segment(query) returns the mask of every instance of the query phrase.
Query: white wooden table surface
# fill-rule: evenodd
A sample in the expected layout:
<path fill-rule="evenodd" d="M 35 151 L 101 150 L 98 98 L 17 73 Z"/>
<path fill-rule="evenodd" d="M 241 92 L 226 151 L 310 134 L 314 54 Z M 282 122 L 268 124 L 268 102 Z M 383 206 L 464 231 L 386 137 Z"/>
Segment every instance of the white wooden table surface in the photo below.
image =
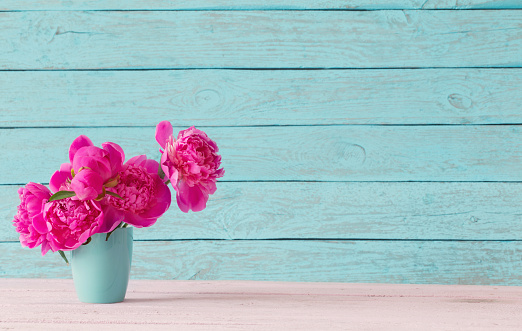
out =
<path fill-rule="evenodd" d="M 123 329 L 127 330 L 232 329 L 286 330 L 290 329 L 421 330 L 520 330 L 522 326 L 522 287 L 485 286 L 358 284 L 233 281 L 157 281 L 131 280 L 124 303 L 102 305 L 80 303 L 76 296 L 72 280 L 42 279 L 0 279 L 0 329 L 79 330 L 89 329 L 104 330 Z"/>

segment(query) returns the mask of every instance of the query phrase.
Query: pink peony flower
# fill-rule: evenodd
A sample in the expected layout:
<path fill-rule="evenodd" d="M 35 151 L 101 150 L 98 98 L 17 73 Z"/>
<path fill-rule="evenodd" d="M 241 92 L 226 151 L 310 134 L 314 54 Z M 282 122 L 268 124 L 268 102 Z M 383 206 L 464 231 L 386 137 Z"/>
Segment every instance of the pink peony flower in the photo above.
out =
<path fill-rule="evenodd" d="M 101 203 L 93 200 L 82 201 L 70 198 L 57 200 L 46 203 L 43 212 L 43 217 L 46 221 L 48 230 L 47 235 L 47 239 L 53 253 L 59 250 L 66 251 L 75 249 L 85 242 L 91 235 L 98 233 L 104 222 L 104 212 L 103 214 Z"/>
<path fill-rule="evenodd" d="M 43 185 L 35 183 L 29 183 L 24 187 L 20 188 L 18 192 L 21 202 L 17 209 L 18 209 L 17 213 L 14 217 L 13 224 L 20 235 L 20 241 L 23 247 L 33 248 L 42 245 L 42 255 L 46 254 L 50 247 L 46 239 L 46 235 L 48 228 L 42 214 L 45 204 L 52 195 L 50 191 Z"/>
<path fill-rule="evenodd" d="M 62 164 L 61 169 L 54 174 L 51 180 L 50 186 L 54 192 L 63 191 L 71 191 L 73 190 L 72 186 L 75 185 L 71 180 L 72 177 L 70 172 L 71 166 L 70 164 Z M 98 230 L 99 233 L 103 233 L 110 232 L 116 228 L 123 220 L 123 215 L 115 210 L 111 205 L 105 204 L 101 204 L 101 208 L 103 212 L 103 221 Z M 81 179 L 82 173 L 89 174 L 90 171 L 83 170 L 74 178 L 78 177 Z M 81 200 L 78 196 L 70 197 L 71 200 Z M 87 202 L 91 200 L 82 200 Z M 97 202 L 96 206 L 100 205 Z"/>
<path fill-rule="evenodd" d="M 179 208 L 184 212 L 193 211 L 200 211 L 204 209 L 210 194 L 213 194 L 216 190 L 216 180 L 224 175 L 224 168 L 218 169 L 221 163 L 221 156 L 217 154 L 218 150 L 216 143 L 209 138 L 206 133 L 193 127 L 179 132 L 177 140 L 174 139 L 172 125 L 167 121 L 162 121 L 157 125 L 156 132 L 156 140 L 164 150 L 159 149 L 162 154 L 161 161 L 161 166 L 166 176 L 171 182 L 176 192 L 176 197 Z"/>
<path fill-rule="evenodd" d="M 147 158 L 144 154 L 132 158 L 126 162 L 119 174 L 119 181 L 116 186 L 107 190 L 118 194 L 123 199 L 107 195 L 107 202 L 122 213 L 124 221 L 138 228 L 151 226 L 156 222 L 158 218 L 166 212 L 170 206 L 171 200 L 171 196 L 169 188 L 161 179 L 157 173 L 159 166 L 158 162 Z"/>
<path fill-rule="evenodd" d="M 95 146 L 88 137 L 81 135 L 74 140 L 70 147 L 69 152 L 70 164 L 62 164 L 60 170 L 54 173 L 50 181 L 50 186 L 53 191 L 58 191 L 60 186 L 64 179 L 70 181 L 70 188 L 75 192 L 78 199 L 83 200 L 88 200 L 97 198 L 103 191 L 103 187 L 114 180 L 123 165 L 124 153 L 119 145 L 109 142 L 102 144 L 103 149 Z M 74 170 L 75 176 L 71 176 L 71 169 Z"/>

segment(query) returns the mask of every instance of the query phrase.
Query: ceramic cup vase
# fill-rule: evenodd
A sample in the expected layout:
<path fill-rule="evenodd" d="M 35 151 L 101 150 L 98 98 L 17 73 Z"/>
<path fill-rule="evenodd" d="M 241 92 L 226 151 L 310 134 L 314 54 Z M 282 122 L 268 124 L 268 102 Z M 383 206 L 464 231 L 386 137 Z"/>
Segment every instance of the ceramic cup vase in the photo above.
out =
<path fill-rule="evenodd" d="M 93 235 L 89 244 L 81 246 L 71 252 L 71 257 L 72 273 L 75 287 L 79 300 L 86 303 L 111 303 L 120 302 L 124 300 L 129 279 L 132 258 L 133 242 L 133 227 L 115 229 L 106 242 L 107 233 L 101 233 Z"/>

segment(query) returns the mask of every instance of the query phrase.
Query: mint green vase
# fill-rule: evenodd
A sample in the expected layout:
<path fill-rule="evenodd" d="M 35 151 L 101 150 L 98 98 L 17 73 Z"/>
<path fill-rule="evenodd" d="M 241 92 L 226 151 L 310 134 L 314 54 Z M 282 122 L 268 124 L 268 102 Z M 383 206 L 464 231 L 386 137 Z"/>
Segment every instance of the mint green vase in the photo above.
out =
<path fill-rule="evenodd" d="M 71 257 L 72 273 L 75 287 L 79 300 L 86 303 L 111 303 L 120 302 L 124 300 L 129 279 L 132 258 L 133 242 L 133 227 L 127 228 L 120 228 L 114 231 L 106 242 L 106 233 L 102 233 L 93 235 L 89 244 L 81 246 L 71 252 Z"/>

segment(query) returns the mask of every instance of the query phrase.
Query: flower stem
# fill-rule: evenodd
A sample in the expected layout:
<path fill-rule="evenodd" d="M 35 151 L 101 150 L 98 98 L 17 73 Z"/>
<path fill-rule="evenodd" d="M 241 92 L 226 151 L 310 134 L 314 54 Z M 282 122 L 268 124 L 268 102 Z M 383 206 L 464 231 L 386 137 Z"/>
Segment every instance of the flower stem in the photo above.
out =
<path fill-rule="evenodd" d="M 69 262 L 64 252 L 60 250 L 58 251 L 62 258 L 67 264 L 68 266 L 69 264 Z"/>
<path fill-rule="evenodd" d="M 106 240 L 107 242 L 109 238 L 113 232 L 117 229 L 122 227 L 123 223 L 122 221 L 115 229 L 108 233 L 107 233 L 105 242 Z"/>

